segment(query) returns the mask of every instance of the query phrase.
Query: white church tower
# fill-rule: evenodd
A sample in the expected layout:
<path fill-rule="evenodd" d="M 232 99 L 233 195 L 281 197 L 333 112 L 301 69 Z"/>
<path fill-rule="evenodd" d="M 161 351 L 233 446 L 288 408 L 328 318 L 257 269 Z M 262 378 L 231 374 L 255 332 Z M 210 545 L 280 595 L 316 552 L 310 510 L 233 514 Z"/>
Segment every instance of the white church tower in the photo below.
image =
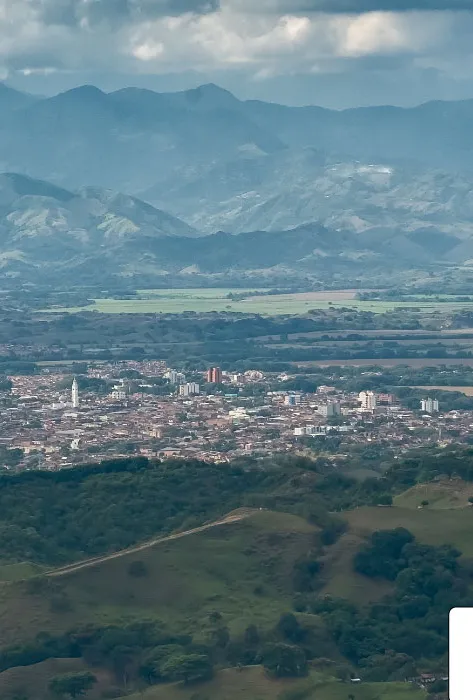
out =
<path fill-rule="evenodd" d="M 71 393 L 72 397 L 72 407 L 76 409 L 79 408 L 79 390 L 77 380 L 74 376 L 74 379 L 72 385 Z"/>

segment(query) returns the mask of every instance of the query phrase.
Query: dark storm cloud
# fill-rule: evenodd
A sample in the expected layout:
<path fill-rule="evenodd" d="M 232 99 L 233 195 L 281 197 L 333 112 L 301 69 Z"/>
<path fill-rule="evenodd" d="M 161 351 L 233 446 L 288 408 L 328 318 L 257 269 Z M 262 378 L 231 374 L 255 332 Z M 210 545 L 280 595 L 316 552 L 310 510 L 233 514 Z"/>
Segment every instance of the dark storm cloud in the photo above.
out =
<path fill-rule="evenodd" d="M 138 21 L 145 21 L 167 16 L 178 16 L 186 13 L 205 14 L 217 10 L 219 6 L 219 0 L 34 0 L 33 5 L 41 18 L 46 25 L 83 26 L 84 21 L 89 26 L 94 26 L 105 22 L 114 25 L 121 25 Z"/>

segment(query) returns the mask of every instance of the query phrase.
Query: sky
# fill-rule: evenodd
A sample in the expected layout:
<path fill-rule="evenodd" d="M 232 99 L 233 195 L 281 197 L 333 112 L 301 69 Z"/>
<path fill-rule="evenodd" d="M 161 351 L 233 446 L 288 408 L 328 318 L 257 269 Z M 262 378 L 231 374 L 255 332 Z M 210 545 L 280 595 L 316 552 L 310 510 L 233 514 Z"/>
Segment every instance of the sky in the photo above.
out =
<path fill-rule="evenodd" d="M 318 104 L 338 109 L 355 106 L 377 104 L 413 105 L 432 99 L 473 99 L 473 0 L 0 0 L 0 78 L 14 87 L 41 94 L 50 94 L 86 83 L 110 90 L 132 85 L 159 90 L 181 90 L 211 81 L 233 91 L 239 98 L 256 98 L 290 104 Z"/>

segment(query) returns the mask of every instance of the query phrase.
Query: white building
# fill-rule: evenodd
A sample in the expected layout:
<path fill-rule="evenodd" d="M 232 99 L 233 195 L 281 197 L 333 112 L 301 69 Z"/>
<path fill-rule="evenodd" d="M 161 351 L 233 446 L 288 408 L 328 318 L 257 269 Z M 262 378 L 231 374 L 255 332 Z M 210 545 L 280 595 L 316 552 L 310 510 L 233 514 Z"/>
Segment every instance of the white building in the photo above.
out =
<path fill-rule="evenodd" d="M 72 407 L 75 409 L 79 408 L 80 402 L 79 395 L 79 391 L 77 379 L 74 377 L 71 390 Z"/>
<path fill-rule="evenodd" d="M 179 390 L 179 395 L 186 397 L 200 394 L 200 388 L 199 384 L 193 382 L 189 383 L 180 385 Z"/>
<path fill-rule="evenodd" d="M 320 405 L 317 409 L 317 413 L 327 418 L 333 417 L 341 415 L 341 408 L 340 403 L 336 402 L 329 402 L 326 404 Z"/>
<path fill-rule="evenodd" d="M 375 393 L 371 391 L 359 392 L 359 399 L 361 403 L 361 409 L 365 411 L 374 411 L 377 406 L 377 398 Z"/>
<path fill-rule="evenodd" d="M 439 404 L 438 400 L 430 398 L 421 400 L 421 410 L 425 413 L 431 414 L 439 411 Z"/>
<path fill-rule="evenodd" d="M 170 384 L 180 385 L 185 383 L 185 375 L 173 369 L 171 369 L 163 376 L 169 380 Z"/>
<path fill-rule="evenodd" d="M 111 398 L 115 400 L 125 400 L 127 396 L 126 391 L 122 389 L 116 388 L 118 389 L 114 389 L 111 393 Z"/>

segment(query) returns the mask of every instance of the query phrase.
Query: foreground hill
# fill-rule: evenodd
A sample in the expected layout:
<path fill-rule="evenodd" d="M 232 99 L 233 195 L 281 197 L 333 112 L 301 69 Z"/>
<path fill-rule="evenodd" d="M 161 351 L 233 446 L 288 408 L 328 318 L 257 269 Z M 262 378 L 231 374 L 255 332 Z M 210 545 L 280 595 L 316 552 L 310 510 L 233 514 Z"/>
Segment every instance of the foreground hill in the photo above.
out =
<path fill-rule="evenodd" d="M 278 681 L 270 677 L 259 667 L 248 667 L 238 671 L 231 669 L 222 671 L 211 681 L 199 687 L 199 696 L 214 700 L 291 700 L 291 698 L 303 698 L 307 700 L 346 700 L 353 688 L 327 674 L 313 673 L 309 679 L 296 681 L 287 679 Z M 357 683 L 354 696 L 358 700 L 425 700 L 428 694 L 405 683 Z M 195 688 L 187 688 L 180 683 L 151 689 L 140 695 L 132 695 L 130 700 L 192 700 L 195 695 Z"/>

